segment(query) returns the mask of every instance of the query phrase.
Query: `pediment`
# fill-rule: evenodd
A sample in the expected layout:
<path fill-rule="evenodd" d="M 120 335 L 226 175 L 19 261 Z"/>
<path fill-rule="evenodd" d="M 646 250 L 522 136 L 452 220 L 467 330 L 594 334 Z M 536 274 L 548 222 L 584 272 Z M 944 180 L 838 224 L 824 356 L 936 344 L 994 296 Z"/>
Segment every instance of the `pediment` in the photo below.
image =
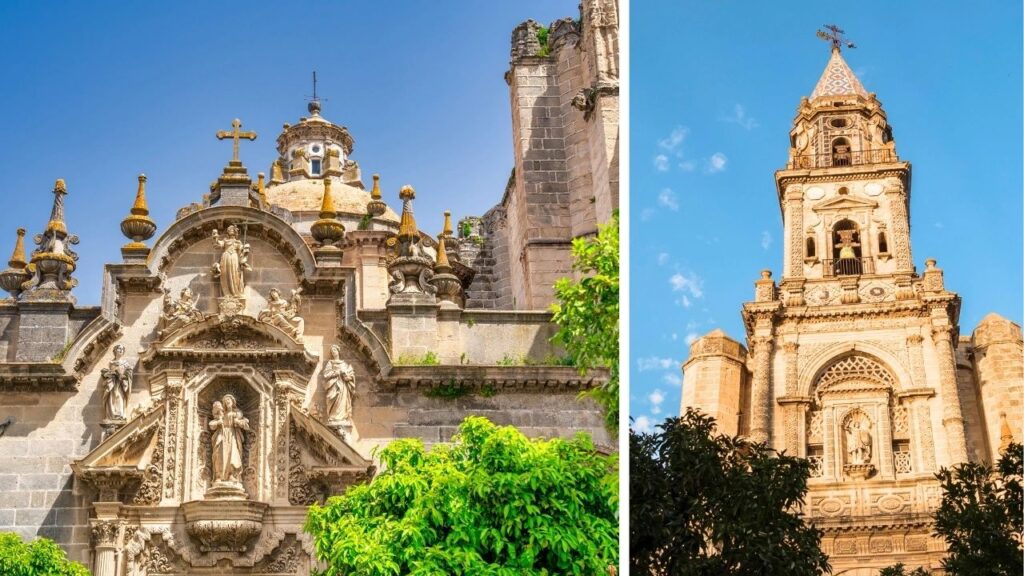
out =
<path fill-rule="evenodd" d="M 848 195 L 841 195 L 818 203 L 811 208 L 817 212 L 847 210 L 870 209 L 877 208 L 878 204 L 877 202 Z"/>
<path fill-rule="evenodd" d="M 319 359 L 307 351 L 303 345 L 278 327 L 245 315 L 223 316 L 214 316 L 183 326 L 154 343 L 141 357 L 142 365 L 150 365 L 160 359 L 189 360 L 207 362 L 247 362 L 261 364 L 286 362 L 292 365 L 303 366 L 299 373 L 311 373 Z"/>
<path fill-rule="evenodd" d="M 364 458 L 333 430 L 315 418 L 293 407 L 289 424 L 289 465 L 288 498 L 292 505 L 307 505 L 324 501 L 327 497 L 343 493 L 348 486 L 369 480 L 374 471 L 372 463 Z"/>
<path fill-rule="evenodd" d="M 162 403 L 138 415 L 105 439 L 87 455 L 71 465 L 76 478 L 100 491 L 102 500 L 114 501 L 119 493 L 124 493 L 147 483 L 149 478 L 159 472 L 162 459 L 161 433 L 164 423 L 164 412 Z"/>

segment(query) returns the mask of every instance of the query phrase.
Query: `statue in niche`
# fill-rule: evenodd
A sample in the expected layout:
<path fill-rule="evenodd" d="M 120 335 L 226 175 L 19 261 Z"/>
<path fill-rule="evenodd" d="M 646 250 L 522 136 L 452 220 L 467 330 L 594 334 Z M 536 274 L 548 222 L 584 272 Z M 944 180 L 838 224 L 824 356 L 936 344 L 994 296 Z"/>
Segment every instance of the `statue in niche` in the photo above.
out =
<path fill-rule="evenodd" d="M 127 403 L 131 391 L 133 371 L 132 364 L 123 358 L 125 350 L 123 345 L 119 344 L 114 346 L 113 351 L 114 356 L 107 368 L 101 369 L 101 376 L 104 382 L 104 398 L 105 420 L 110 421 L 126 421 Z"/>
<path fill-rule="evenodd" d="M 189 323 L 201 321 L 204 319 L 204 315 L 197 307 L 197 302 L 191 289 L 186 287 L 181 290 L 178 299 L 173 298 L 169 292 L 165 292 L 164 301 L 164 309 L 161 315 L 164 325 L 164 330 L 172 330 Z"/>
<path fill-rule="evenodd" d="M 220 281 L 221 296 L 225 298 L 240 299 L 244 297 L 244 281 L 243 272 L 252 270 L 249 262 L 250 246 L 239 238 L 238 228 L 234 225 L 228 225 L 225 237 L 220 237 L 219 232 L 215 229 L 212 234 L 214 242 L 222 251 L 219 261 L 213 268 L 213 276 Z"/>
<path fill-rule="evenodd" d="M 341 351 L 340 346 L 336 344 L 331 347 L 331 358 L 325 364 L 322 374 L 326 384 L 327 419 L 328 423 L 345 424 L 351 423 L 353 398 L 355 390 L 355 373 L 353 367 L 340 358 Z"/>
<path fill-rule="evenodd" d="M 243 456 L 242 449 L 244 432 L 250 431 L 249 421 L 237 407 L 236 398 L 230 394 L 225 394 L 220 401 L 214 401 L 212 408 L 212 416 L 208 425 L 213 432 L 212 441 L 212 453 L 213 479 L 214 483 L 240 484 L 243 465 Z"/>
<path fill-rule="evenodd" d="M 846 433 L 846 444 L 848 464 L 860 465 L 869 464 L 871 460 L 872 442 L 872 437 L 869 429 L 870 425 L 864 417 L 855 417 L 850 420 L 844 429 Z"/>
<path fill-rule="evenodd" d="M 273 288 L 269 293 L 267 308 L 259 313 L 257 319 L 280 328 L 297 340 L 301 340 L 304 329 L 304 319 L 297 314 L 301 303 L 301 288 L 291 290 L 291 300 L 285 300 L 281 295 L 280 290 Z"/>

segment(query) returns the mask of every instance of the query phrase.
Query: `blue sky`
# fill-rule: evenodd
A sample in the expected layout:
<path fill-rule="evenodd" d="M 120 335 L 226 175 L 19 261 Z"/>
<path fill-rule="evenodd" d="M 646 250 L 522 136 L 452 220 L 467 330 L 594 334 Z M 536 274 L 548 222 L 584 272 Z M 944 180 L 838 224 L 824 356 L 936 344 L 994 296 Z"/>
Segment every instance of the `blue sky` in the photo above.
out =
<path fill-rule="evenodd" d="M 983 10 L 964 2 L 766 2 L 633 1 L 631 16 L 631 322 L 630 413 L 643 429 L 678 411 L 680 398 L 679 364 L 688 356 L 688 340 L 719 327 L 742 342 L 741 303 L 753 298 L 753 282 L 765 267 L 781 275 L 781 218 L 772 175 L 787 160 L 788 132 L 801 96 L 810 94 L 829 57 L 829 46 L 814 36 L 823 24 L 837 23 L 859 47 L 843 54 L 868 91 L 876 92 L 888 114 L 900 156 L 913 163 L 911 219 L 913 257 L 920 270 L 927 257 L 935 257 L 945 273 L 947 287 L 963 295 L 962 332 L 968 334 L 984 315 L 994 310 L 1019 323 L 1022 317 L 1021 2 L 985 3 Z"/>
<path fill-rule="evenodd" d="M 67 218 L 69 230 L 81 236 L 77 296 L 80 304 L 98 304 L 103 263 L 121 261 L 119 224 L 132 205 L 139 172 L 146 173 L 151 214 L 163 231 L 178 208 L 200 199 L 230 157 L 231 146 L 213 136 L 237 117 L 260 137 L 241 144 L 241 156 L 251 175 L 268 170 L 282 124 L 306 115 L 306 96 L 311 94 L 311 70 L 318 70 L 324 117 L 349 128 L 366 183 L 371 173 L 380 172 L 386 201 L 397 208 L 399 186 L 408 183 L 417 188 L 416 215 L 423 230 L 440 232 L 443 209 L 452 209 L 455 216 L 478 215 L 499 201 L 513 163 L 508 89 L 504 81 L 512 27 L 530 17 L 546 25 L 558 17 L 578 17 L 577 0 L 502 2 L 298 2 L 50 2 L 12 1 L 0 3 L 0 62 L 5 88 L 0 94 L 4 126 L 0 133 L 0 171 L 4 176 L 4 210 L 0 211 L 0 259 L 6 263 L 19 225 L 33 235 L 42 231 L 49 215 L 54 179 L 67 180 Z"/>

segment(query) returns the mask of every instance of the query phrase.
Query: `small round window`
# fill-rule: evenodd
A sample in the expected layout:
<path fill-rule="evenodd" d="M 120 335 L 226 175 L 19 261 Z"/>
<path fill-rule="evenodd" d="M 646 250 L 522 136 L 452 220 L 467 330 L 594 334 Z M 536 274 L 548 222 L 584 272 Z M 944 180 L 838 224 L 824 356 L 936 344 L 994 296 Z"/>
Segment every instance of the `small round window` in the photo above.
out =
<path fill-rule="evenodd" d="M 321 152 L 321 148 L 320 145 L 313 145 L 311 149 L 313 153 L 319 153 Z"/>
<path fill-rule="evenodd" d="M 831 127 L 836 128 L 845 128 L 848 124 L 846 118 L 832 118 L 829 123 Z"/>

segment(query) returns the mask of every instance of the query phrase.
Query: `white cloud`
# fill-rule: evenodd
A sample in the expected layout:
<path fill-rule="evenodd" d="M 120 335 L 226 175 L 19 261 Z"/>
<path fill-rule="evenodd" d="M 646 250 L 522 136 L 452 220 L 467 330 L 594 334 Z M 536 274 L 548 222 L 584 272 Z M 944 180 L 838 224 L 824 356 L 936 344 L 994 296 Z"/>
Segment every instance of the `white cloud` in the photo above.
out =
<path fill-rule="evenodd" d="M 659 266 L 663 266 L 669 261 L 670 255 L 664 252 L 662 252 L 657 255 L 657 262 Z"/>
<path fill-rule="evenodd" d="M 674 341 L 678 340 L 678 334 L 676 333 L 672 333 L 671 335 L 671 339 Z"/>
<path fill-rule="evenodd" d="M 692 304 L 692 302 L 688 296 L 684 294 L 680 298 L 676 303 L 688 309 Z"/>
<path fill-rule="evenodd" d="M 687 345 L 689 345 L 696 341 L 699 337 L 699 335 L 695 332 L 689 332 L 686 336 L 685 341 Z"/>
<path fill-rule="evenodd" d="M 679 362 L 670 358 L 663 358 L 655 356 L 643 357 L 637 359 L 637 363 L 638 371 L 661 370 L 667 370 L 680 365 Z"/>
<path fill-rule="evenodd" d="M 682 377 L 677 373 L 671 372 L 663 375 L 663 381 L 673 386 L 680 387 L 682 384 Z"/>
<path fill-rule="evenodd" d="M 663 402 L 665 398 L 663 393 L 659 389 L 655 389 L 654 391 L 647 395 L 647 399 L 649 403 L 653 406 L 659 406 Z"/>
<path fill-rule="evenodd" d="M 659 205 L 667 208 L 672 211 L 679 211 L 679 203 L 676 194 L 669 188 L 664 188 L 659 192 L 657 200 Z"/>
<path fill-rule="evenodd" d="M 684 140 L 690 131 L 682 126 L 676 126 L 672 131 L 669 136 L 658 141 L 658 146 L 663 149 L 670 152 L 674 152 Z"/>
<path fill-rule="evenodd" d="M 668 171 L 670 166 L 670 162 L 667 156 L 663 154 L 659 154 L 654 157 L 653 162 L 655 167 L 657 171 L 662 172 Z"/>
<path fill-rule="evenodd" d="M 759 126 L 757 120 L 751 117 L 747 116 L 744 106 L 740 104 L 735 104 L 732 116 L 723 117 L 722 120 L 729 123 L 734 123 L 747 130 L 751 130 Z"/>
<path fill-rule="evenodd" d="M 695 298 L 701 298 L 703 295 L 703 281 L 695 274 L 688 275 L 678 272 L 671 276 L 669 280 L 673 291 L 686 293 Z"/>
<path fill-rule="evenodd" d="M 679 168 L 685 172 L 692 172 L 696 168 L 695 164 L 691 161 L 684 161 L 679 163 Z"/>
<path fill-rule="evenodd" d="M 771 246 L 773 240 L 771 234 L 767 231 L 762 231 L 760 243 L 762 248 L 766 250 Z"/>
<path fill-rule="evenodd" d="M 641 210 L 640 217 L 641 221 L 649 221 L 653 216 L 655 212 L 652 208 L 645 208 Z"/>
<path fill-rule="evenodd" d="M 717 152 L 708 159 L 706 171 L 709 173 L 717 173 L 725 170 L 727 162 L 727 158 L 722 152 Z"/>
<path fill-rule="evenodd" d="M 648 434 L 653 432 L 653 422 L 646 416 L 640 416 L 635 418 L 631 427 L 635 432 Z"/>

